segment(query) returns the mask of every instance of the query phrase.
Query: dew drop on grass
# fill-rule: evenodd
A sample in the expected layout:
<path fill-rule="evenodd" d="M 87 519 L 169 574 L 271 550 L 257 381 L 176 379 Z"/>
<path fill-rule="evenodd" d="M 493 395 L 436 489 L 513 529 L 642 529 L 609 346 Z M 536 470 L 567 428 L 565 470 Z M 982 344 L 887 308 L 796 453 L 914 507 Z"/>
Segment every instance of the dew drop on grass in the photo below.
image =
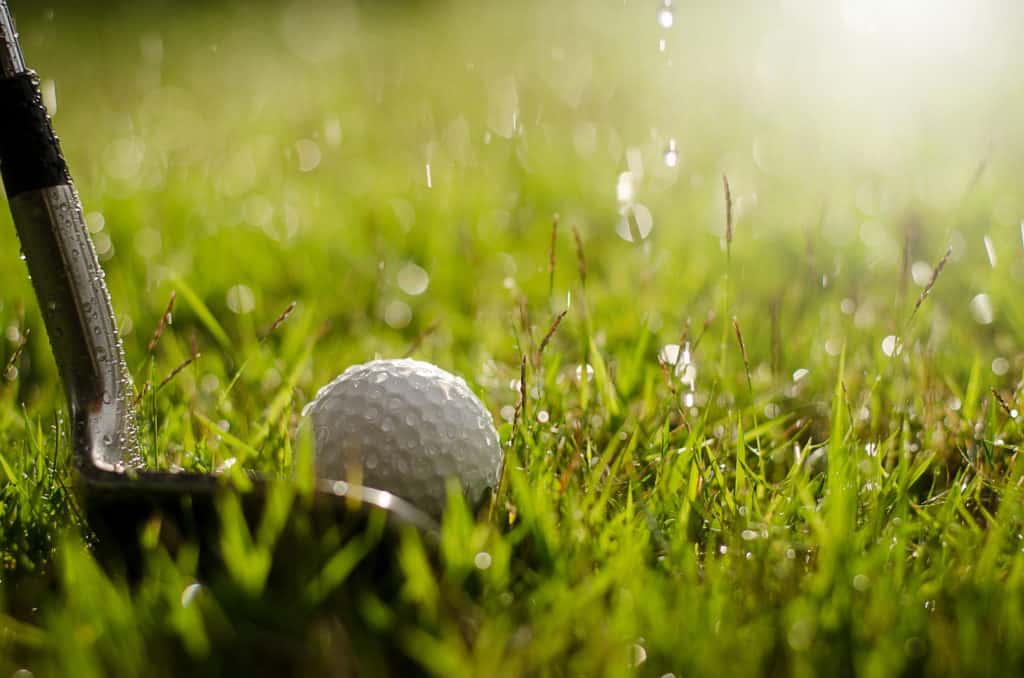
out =
<path fill-rule="evenodd" d="M 255 303 L 254 293 L 249 287 L 243 284 L 239 284 L 230 288 L 226 295 L 226 302 L 228 307 L 233 313 L 240 314 L 245 314 L 249 313 L 254 309 Z"/>
<path fill-rule="evenodd" d="M 490 568 L 492 563 L 492 557 L 487 551 L 479 551 L 474 557 L 474 565 L 480 570 L 486 570 Z"/>
<path fill-rule="evenodd" d="M 925 287 L 931 279 L 932 273 L 932 267 L 927 262 L 921 261 L 917 261 L 912 264 L 911 271 L 911 275 L 914 283 L 920 287 Z"/>
<path fill-rule="evenodd" d="M 986 293 L 982 293 L 975 296 L 970 302 L 970 310 L 976 322 L 984 325 L 991 324 L 994 319 L 994 311 L 990 297 Z"/>
<path fill-rule="evenodd" d="M 400 329 L 406 327 L 410 323 L 412 316 L 412 311 L 407 303 L 400 301 L 393 301 L 385 307 L 384 314 L 384 320 L 391 328 Z"/>
<path fill-rule="evenodd" d="M 549 413 L 545 410 L 540 410 L 536 415 L 538 422 L 543 424 L 548 422 L 550 418 Z"/>
<path fill-rule="evenodd" d="M 430 277 L 426 270 L 414 263 L 408 263 L 398 272 L 397 279 L 398 286 L 407 294 L 413 296 L 417 296 L 424 293 L 429 285 Z"/>
<path fill-rule="evenodd" d="M 631 650 L 630 664 L 633 666 L 638 666 L 647 660 L 647 651 L 641 644 L 633 644 Z"/>
<path fill-rule="evenodd" d="M 191 604 L 202 589 L 202 585 L 196 582 L 194 582 L 184 588 L 181 594 L 180 599 L 182 607 L 187 607 Z"/>
<path fill-rule="evenodd" d="M 310 139 L 301 139 L 295 143 L 295 147 L 298 158 L 298 165 L 299 171 L 304 173 L 313 171 L 319 166 L 321 159 L 321 153 L 319 145 L 314 141 Z"/>
<path fill-rule="evenodd" d="M 653 218 L 649 209 L 643 204 L 635 203 L 620 210 L 621 217 L 616 226 L 616 233 L 624 240 L 628 242 L 636 242 L 646 239 L 651 233 L 653 226 Z"/>
<path fill-rule="evenodd" d="M 881 341 L 881 347 L 883 352 L 886 356 L 891 357 L 898 355 L 902 352 L 902 346 L 898 337 L 894 335 L 888 335 Z"/>
<path fill-rule="evenodd" d="M 487 124 L 490 132 L 503 138 L 510 139 L 520 130 L 518 84 L 514 77 L 505 77 L 492 82 L 489 87 L 488 98 Z"/>
<path fill-rule="evenodd" d="M 991 368 L 993 373 L 998 376 L 1004 375 L 1008 372 L 1010 365 L 1008 360 L 1003 357 L 996 357 L 991 364 Z"/>
<path fill-rule="evenodd" d="M 809 374 L 809 370 L 805 368 L 800 368 L 793 372 L 792 378 L 794 382 L 798 382 L 805 378 Z"/>
<path fill-rule="evenodd" d="M 324 139 L 328 146 L 332 147 L 336 147 L 341 144 L 343 137 L 343 132 L 339 118 L 333 117 L 328 119 L 324 123 Z"/>

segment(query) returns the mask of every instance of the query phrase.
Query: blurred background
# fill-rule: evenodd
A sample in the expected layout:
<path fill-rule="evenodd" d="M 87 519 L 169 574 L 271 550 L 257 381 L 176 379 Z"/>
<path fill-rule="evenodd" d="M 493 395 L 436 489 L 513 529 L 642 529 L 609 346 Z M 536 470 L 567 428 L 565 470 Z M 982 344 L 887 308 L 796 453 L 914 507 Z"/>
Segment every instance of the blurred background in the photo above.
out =
<path fill-rule="evenodd" d="M 830 296 L 817 331 L 853 338 L 862 329 L 872 350 L 906 318 L 885 308 L 914 299 L 947 246 L 960 267 L 946 302 L 937 301 L 936 337 L 964 324 L 964 333 L 1024 328 L 1011 284 L 1024 278 L 1021 244 L 1024 88 L 1019 85 L 1024 6 L 1010 1 L 837 0 L 710 3 L 660 0 L 469 2 L 128 2 L 85 8 L 76 3 L 11 1 L 29 61 L 37 70 L 81 193 L 95 242 L 108 271 L 131 358 L 139 356 L 172 289 L 188 288 L 225 327 L 215 328 L 194 316 L 207 344 L 246 344 L 294 298 L 333 323 L 324 376 L 360 356 L 399 351 L 440 321 L 427 356 L 471 363 L 473 373 L 494 356 L 515 365 L 516 348 L 507 337 L 518 302 L 549 288 L 546 249 L 553 215 L 578 226 L 590 250 L 591 282 L 623 316 L 606 331 L 629 336 L 642 323 L 672 339 L 686 317 L 701 318 L 714 301 L 724 258 L 723 173 L 731 182 L 736 234 L 733 271 L 752 346 L 768 343 L 763 311 L 778 300 L 796 328 L 807 320 L 809 290 Z M 33 313 L 29 286 L 17 259 L 2 266 L 8 339 L 16 344 L 19 307 Z M 551 312 L 572 304 L 572 266 L 564 265 L 555 280 Z M 13 229 L 3 228 L 0 248 L 15 251 Z"/>

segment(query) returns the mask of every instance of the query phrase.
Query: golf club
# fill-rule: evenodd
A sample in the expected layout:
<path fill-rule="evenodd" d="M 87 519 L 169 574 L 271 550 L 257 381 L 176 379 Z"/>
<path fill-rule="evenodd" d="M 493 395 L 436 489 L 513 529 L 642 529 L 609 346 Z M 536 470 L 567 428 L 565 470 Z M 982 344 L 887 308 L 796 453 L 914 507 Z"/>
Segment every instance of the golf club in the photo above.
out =
<path fill-rule="evenodd" d="M 234 491 L 224 479 L 210 474 L 159 472 L 145 469 L 139 445 L 132 401 L 133 389 L 104 276 L 85 225 L 81 204 L 41 97 L 38 77 L 26 65 L 6 0 L 0 2 L 0 169 L 11 212 L 64 387 L 70 418 L 74 485 L 87 522 L 102 546 L 109 546 L 123 554 L 137 549 L 140 527 L 159 514 L 166 538 L 190 537 L 200 540 L 201 548 L 216 551 L 217 514 L 214 499 L 220 493 Z M 383 512 L 390 527 L 412 526 L 427 534 L 436 534 L 437 522 L 420 510 L 389 492 L 319 477 L 311 512 L 313 520 L 343 526 L 353 534 L 374 514 Z M 253 479 L 252 489 L 241 494 L 242 504 L 250 524 L 257 523 L 271 479 Z"/>

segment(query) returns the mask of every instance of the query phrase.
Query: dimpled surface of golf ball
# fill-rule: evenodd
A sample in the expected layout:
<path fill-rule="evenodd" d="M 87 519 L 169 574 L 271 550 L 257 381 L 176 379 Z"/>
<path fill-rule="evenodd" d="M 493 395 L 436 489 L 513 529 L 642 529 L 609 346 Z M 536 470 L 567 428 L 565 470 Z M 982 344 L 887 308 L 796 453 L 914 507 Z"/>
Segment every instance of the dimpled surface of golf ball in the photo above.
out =
<path fill-rule="evenodd" d="M 432 364 L 412 359 L 374 360 L 348 368 L 344 373 L 320 390 L 304 412 L 311 417 L 315 442 L 317 475 L 322 478 L 354 480 L 353 473 L 361 472 L 363 485 L 391 492 L 437 518 L 446 506 L 448 478 L 457 478 L 471 507 L 478 507 L 487 489 L 497 486 L 503 453 L 491 414 L 463 380 Z"/>

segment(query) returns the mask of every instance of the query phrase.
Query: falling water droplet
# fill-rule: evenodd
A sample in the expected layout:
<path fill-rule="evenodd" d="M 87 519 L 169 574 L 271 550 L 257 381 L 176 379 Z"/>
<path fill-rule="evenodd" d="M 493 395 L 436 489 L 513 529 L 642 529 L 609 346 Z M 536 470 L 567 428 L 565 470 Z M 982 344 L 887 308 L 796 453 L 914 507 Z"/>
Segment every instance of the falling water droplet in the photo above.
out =
<path fill-rule="evenodd" d="M 676 139 L 672 138 L 667 141 L 666 149 L 663 156 L 664 162 L 667 167 L 673 168 L 677 166 L 679 158 Z"/>
<path fill-rule="evenodd" d="M 673 0 L 662 0 L 657 12 L 657 23 L 663 28 L 667 29 L 672 27 L 674 23 Z"/>
<path fill-rule="evenodd" d="M 616 188 L 616 197 L 621 206 L 627 205 L 633 201 L 635 195 L 635 191 L 632 172 L 627 171 L 620 174 L 617 181 Z"/>
<path fill-rule="evenodd" d="M 997 258 L 995 248 L 990 236 L 985 235 L 983 240 L 987 256 L 990 264 L 992 268 L 995 268 L 997 264 Z"/>

